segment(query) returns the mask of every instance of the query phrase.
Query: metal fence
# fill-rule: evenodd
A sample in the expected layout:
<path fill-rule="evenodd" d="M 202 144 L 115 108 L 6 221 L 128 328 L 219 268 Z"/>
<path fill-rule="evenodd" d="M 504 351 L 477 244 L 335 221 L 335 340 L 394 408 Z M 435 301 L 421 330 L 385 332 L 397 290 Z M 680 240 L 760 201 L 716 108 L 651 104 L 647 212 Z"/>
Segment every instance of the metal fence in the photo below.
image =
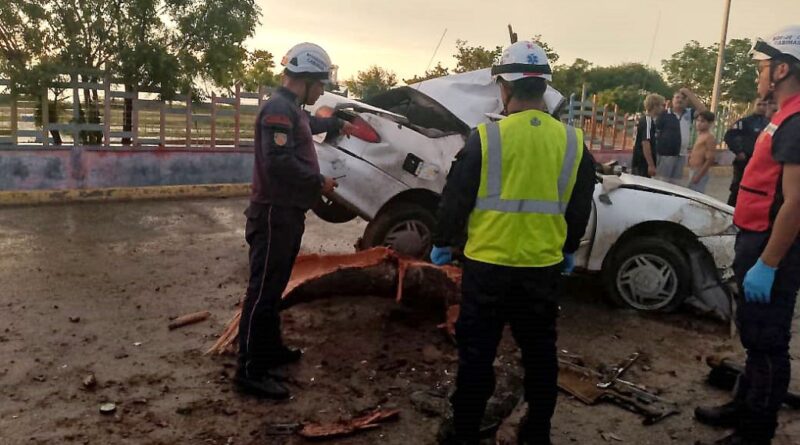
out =
<path fill-rule="evenodd" d="M 562 120 L 584 130 L 584 137 L 587 145 L 590 149 L 609 150 L 631 150 L 635 143 L 637 123 L 642 113 L 620 113 L 618 105 L 598 104 L 596 94 L 589 100 L 581 100 L 573 93 L 565 110 L 561 116 Z M 719 148 L 723 147 L 723 137 L 726 130 L 741 116 L 737 113 L 731 112 L 729 108 L 721 107 L 716 117 L 716 124 L 714 128 L 715 135 Z M 692 127 L 692 141 L 695 136 L 695 131 Z"/>
<path fill-rule="evenodd" d="M 0 149 L 71 147 L 76 145 L 109 149 L 117 148 L 222 149 L 252 148 L 255 118 L 261 104 L 270 94 L 269 88 L 261 88 L 259 92 L 245 92 L 237 85 L 230 96 L 211 95 L 209 99 L 201 100 L 189 94 L 168 101 L 159 99 L 161 90 L 140 88 L 126 90 L 123 84 L 115 83 L 107 75 L 99 82 L 80 82 L 78 75 L 72 74 L 68 82 L 52 82 L 37 97 L 14 94 L 9 80 L 0 79 Z"/>
<path fill-rule="evenodd" d="M 10 81 L 0 79 L 0 149 L 69 147 L 77 145 L 109 149 L 119 148 L 206 149 L 251 149 L 253 145 L 254 123 L 260 105 L 270 95 L 270 89 L 262 87 L 259 92 L 245 92 L 237 85 L 229 96 L 212 95 L 209 100 L 200 100 L 190 94 L 170 101 L 159 100 L 160 90 L 142 88 L 128 89 L 99 71 L 95 75 L 99 82 L 82 82 L 78 74 L 69 74 L 68 81 L 52 82 L 36 97 L 13 94 Z M 596 95 L 586 101 L 572 95 L 561 119 L 584 130 L 586 143 L 592 150 L 630 150 L 634 144 L 637 121 L 641 114 L 621 113 L 617 105 L 599 104 Z M 725 130 L 738 117 L 723 108 L 717 118 L 716 135 L 720 143 Z"/>

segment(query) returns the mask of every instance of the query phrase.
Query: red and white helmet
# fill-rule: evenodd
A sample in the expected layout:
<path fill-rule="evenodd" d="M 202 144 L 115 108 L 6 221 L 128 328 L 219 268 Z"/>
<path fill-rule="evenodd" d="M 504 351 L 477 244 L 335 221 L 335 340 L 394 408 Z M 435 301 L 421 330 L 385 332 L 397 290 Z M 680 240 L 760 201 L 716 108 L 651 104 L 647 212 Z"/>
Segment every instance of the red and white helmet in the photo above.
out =
<path fill-rule="evenodd" d="M 288 72 L 307 76 L 307 77 L 327 82 L 330 80 L 331 64 L 331 59 L 325 50 L 316 44 L 306 42 L 296 45 L 289 50 L 280 63 Z"/>
<path fill-rule="evenodd" d="M 505 48 L 502 54 L 500 63 L 492 67 L 491 73 L 495 82 L 498 77 L 510 82 L 529 77 L 539 77 L 548 81 L 552 81 L 552 72 L 546 52 L 539 45 L 534 42 L 520 41 Z"/>
<path fill-rule="evenodd" d="M 758 38 L 754 44 L 750 52 L 751 57 L 755 60 L 769 60 L 775 58 L 787 56 L 794 58 L 796 63 L 800 63 L 800 25 L 794 25 L 785 27 L 779 30 L 766 40 Z"/>

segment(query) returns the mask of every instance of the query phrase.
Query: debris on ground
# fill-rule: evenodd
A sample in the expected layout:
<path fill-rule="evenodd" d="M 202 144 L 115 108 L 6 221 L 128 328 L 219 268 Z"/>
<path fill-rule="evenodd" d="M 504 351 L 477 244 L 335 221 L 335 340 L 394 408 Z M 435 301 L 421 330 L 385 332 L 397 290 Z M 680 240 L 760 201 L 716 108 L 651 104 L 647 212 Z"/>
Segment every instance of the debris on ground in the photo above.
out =
<path fill-rule="evenodd" d="M 77 316 L 72 316 L 68 318 L 71 323 L 78 323 L 81 321 L 81 317 Z"/>
<path fill-rule="evenodd" d="M 377 410 L 362 416 L 347 421 L 342 420 L 332 423 L 313 423 L 305 424 L 299 432 L 299 435 L 307 439 L 318 440 L 332 439 L 350 435 L 361 431 L 380 427 L 380 423 L 397 420 L 400 414 L 399 410 Z"/>
<path fill-rule="evenodd" d="M 88 390 L 93 390 L 97 385 L 97 380 L 94 374 L 90 373 L 83 379 L 82 384 L 83 388 L 87 389 Z"/>
<path fill-rule="evenodd" d="M 298 423 L 278 423 L 274 424 L 270 424 L 266 426 L 266 436 L 276 436 L 293 435 L 297 433 L 303 426 L 302 424 Z"/>
<path fill-rule="evenodd" d="M 110 415 L 115 413 L 117 408 L 115 404 L 113 403 L 105 403 L 100 405 L 99 410 L 101 414 L 106 415 Z"/>
<path fill-rule="evenodd" d="M 608 442 L 615 441 L 622 442 L 623 440 L 618 436 L 612 433 L 608 432 L 601 432 L 601 437 L 604 441 Z"/>
<path fill-rule="evenodd" d="M 559 363 L 558 385 L 561 390 L 572 395 L 582 402 L 588 405 L 593 405 L 604 401 L 608 401 L 628 410 L 644 416 L 643 425 L 651 425 L 680 412 L 676 403 L 664 399 L 655 395 L 642 386 L 616 378 L 606 387 L 604 380 L 608 377 L 592 369 L 574 363 L 560 356 Z"/>
<path fill-rule="evenodd" d="M 311 254 L 299 256 L 294 266 L 291 277 L 282 297 L 282 310 L 299 303 L 343 295 L 352 296 L 393 296 L 397 301 L 405 304 L 437 307 L 444 314 L 453 311 L 452 306 L 457 305 L 460 297 L 461 270 L 453 265 L 437 266 L 427 262 L 400 256 L 388 248 L 379 247 L 350 254 L 328 255 Z M 206 354 L 222 354 L 233 349 L 237 337 L 241 308 L 229 322 L 217 342 L 208 350 Z"/>
<path fill-rule="evenodd" d="M 189 325 L 201 322 L 209 318 L 212 314 L 208 311 L 200 311 L 175 318 L 168 326 L 169 330 L 172 330 Z"/>

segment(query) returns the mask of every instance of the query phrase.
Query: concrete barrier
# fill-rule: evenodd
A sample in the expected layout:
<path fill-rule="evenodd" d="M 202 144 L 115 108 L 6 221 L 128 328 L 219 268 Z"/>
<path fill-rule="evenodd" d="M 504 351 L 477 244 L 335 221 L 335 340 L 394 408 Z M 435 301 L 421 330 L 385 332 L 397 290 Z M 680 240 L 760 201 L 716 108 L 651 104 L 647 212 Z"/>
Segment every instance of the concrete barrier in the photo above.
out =
<path fill-rule="evenodd" d="M 106 150 L 77 147 L 64 149 L 25 149 L 0 151 L 0 190 L 59 190 L 213 184 L 250 183 L 253 165 L 253 152 L 246 150 L 146 150 Z"/>

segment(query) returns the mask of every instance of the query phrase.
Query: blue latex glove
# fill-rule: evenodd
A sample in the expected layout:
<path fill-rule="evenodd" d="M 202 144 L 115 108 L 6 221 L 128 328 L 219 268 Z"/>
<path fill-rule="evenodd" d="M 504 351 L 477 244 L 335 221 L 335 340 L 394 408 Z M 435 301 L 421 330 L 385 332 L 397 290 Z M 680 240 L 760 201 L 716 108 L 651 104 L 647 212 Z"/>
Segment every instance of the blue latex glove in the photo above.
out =
<path fill-rule="evenodd" d="M 574 270 L 575 266 L 575 262 L 574 253 L 564 253 L 563 267 L 562 273 L 566 275 L 571 274 Z"/>
<path fill-rule="evenodd" d="M 767 265 L 759 258 L 755 265 L 746 273 L 744 280 L 744 286 L 745 300 L 750 303 L 770 303 L 771 292 L 775 277 L 776 269 Z"/>
<path fill-rule="evenodd" d="M 430 256 L 432 263 L 436 265 L 442 265 L 450 263 L 452 260 L 452 252 L 450 247 L 441 247 L 433 246 Z"/>

